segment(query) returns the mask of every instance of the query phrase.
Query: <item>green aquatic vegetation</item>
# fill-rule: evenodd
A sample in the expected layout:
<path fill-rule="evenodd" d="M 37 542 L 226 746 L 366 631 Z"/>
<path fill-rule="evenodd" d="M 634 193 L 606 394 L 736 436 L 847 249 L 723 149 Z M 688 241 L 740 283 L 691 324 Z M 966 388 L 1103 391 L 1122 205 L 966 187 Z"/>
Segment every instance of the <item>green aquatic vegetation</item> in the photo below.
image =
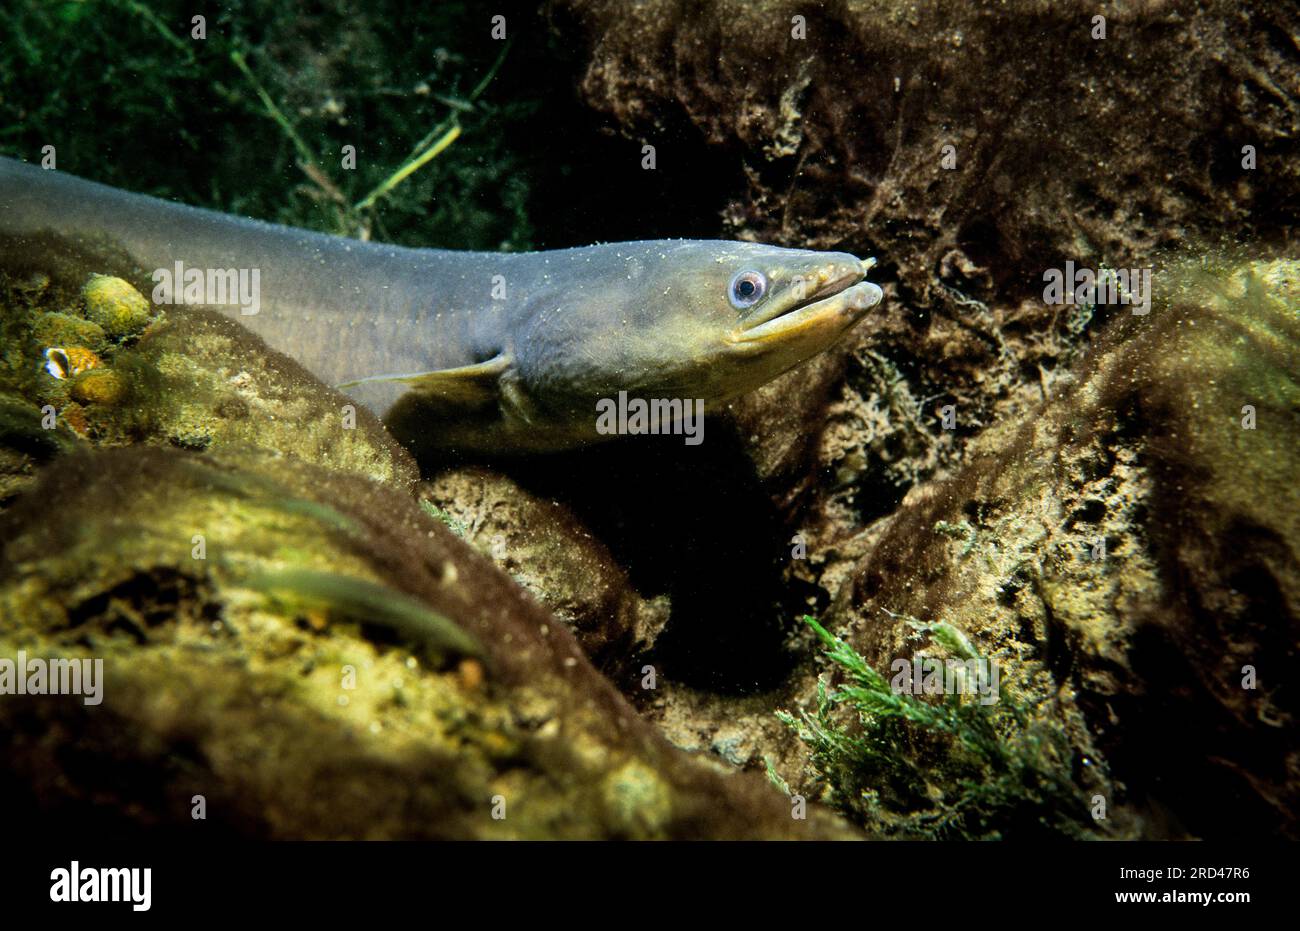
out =
<path fill-rule="evenodd" d="M 469 532 L 469 527 L 461 520 L 450 513 L 439 508 L 428 500 L 420 499 L 419 503 L 421 508 L 426 514 L 442 523 L 455 534 L 459 537 L 466 538 Z"/>
<path fill-rule="evenodd" d="M 819 679 L 815 709 L 777 715 L 809 748 L 816 777 L 829 791 L 828 800 L 864 828 L 882 836 L 919 839 L 1048 836 L 1087 838 L 1103 836 L 1103 830 L 1090 816 L 1092 794 L 1077 785 L 1071 770 L 1072 751 L 1061 727 L 1044 721 L 995 679 L 996 701 L 982 703 L 981 696 L 948 694 L 934 701 L 897 689 L 846 642 L 827 631 L 816 619 L 805 615 L 803 620 L 817 635 L 843 684 L 832 688 Z M 954 660 L 986 662 L 962 632 L 950 624 L 912 624 Z"/>
<path fill-rule="evenodd" d="M 300 227 L 415 245 L 487 250 L 523 250 L 533 246 L 532 202 L 540 157 L 507 141 L 537 130 L 548 91 L 529 56 L 486 37 L 485 17 L 473 4 L 452 2 L 415 8 L 395 0 L 377 0 L 362 10 L 344 0 L 324 0 L 307 11 L 270 0 L 241 0 L 222 9 L 201 10 L 173 0 L 19 0 L 0 11 L 0 154 L 39 161 L 53 145 L 59 169 L 132 190 Z M 522 23 L 526 8 L 509 4 L 503 10 Z"/>

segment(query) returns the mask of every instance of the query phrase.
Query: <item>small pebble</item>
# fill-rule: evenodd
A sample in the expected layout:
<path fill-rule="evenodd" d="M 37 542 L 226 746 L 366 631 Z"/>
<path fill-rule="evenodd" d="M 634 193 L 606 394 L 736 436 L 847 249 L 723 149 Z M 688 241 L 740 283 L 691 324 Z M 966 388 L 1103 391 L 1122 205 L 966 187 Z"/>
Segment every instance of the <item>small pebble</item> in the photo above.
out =
<path fill-rule="evenodd" d="M 151 317 L 150 305 L 143 295 L 124 279 L 110 276 L 96 275 L 91 277 L 82 290 L 87 318 L 101 327 L 111 338 L 120 339 L 135 335 L 146 327 Z"/>
<path fill-rule="evenodd" d="M 126 386 L 121 376 L 109 369 L 103 368 L 96 368 L 82 374 L 71 386 L 70 394 L 73 399 L 85 404 L 96 404 L 110 406 L 118 403 L 125 394 Z"/>

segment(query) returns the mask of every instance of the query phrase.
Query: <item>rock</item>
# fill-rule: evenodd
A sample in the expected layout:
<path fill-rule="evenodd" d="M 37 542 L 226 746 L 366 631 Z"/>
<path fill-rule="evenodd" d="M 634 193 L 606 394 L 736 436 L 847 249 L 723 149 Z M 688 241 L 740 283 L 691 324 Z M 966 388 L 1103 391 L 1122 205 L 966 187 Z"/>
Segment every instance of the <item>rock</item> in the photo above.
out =
<path fill-rule="evenodd" d="M 636 659 L 651 650 L 668 617 L 667 598 L 646 599 L 637 593 L 609 551 L 566 507 L 527 492 L 505 476 L 478 466 L 446 470 L 421 487 L 421 498 L 433 503 L 460 534 L 532 593 L 572 631 L 594 664 L 627 687 L 640 679 Z"/>
<path fill-rule="evenodd" d="M 323 385 L 293 360 L 267 348 L 263 342 L 236 323 L 214 312 L 183 307 L 175 309 L 134 347 L 118 354 L 116 368 L 129 371 L 142 401 L 132 417 L 122 419 L 120 429 L 153 441 L 195 450 L 249 446 L 265 448 L 338 470 L 360 474 L 410 489 L 419 474 L 411 457 L 384 429 L 372 412 L 331 388 Z"/>
<path fill-rule="evenodd" d="M 813 11 L 795 0 L 745 4 L 649 2 L 630 8 L 616 0 L 562 0 L 567 25 L 585 34 L 589 59 L 581 90 L 624 134 L 680 150 L 695 138 L 739 155 L 746 177 L 723 214 L 733 229 L 762 239 L 830 248 L 869 246 L 898 277 L 900 295 L 909 305 L 944 311 L 952 324 L 976 325 L 975 314 L 945 290 L 955 287 L 977 302 L 1031 296 L 1042 288 L 1038 276 L 1022 273 L 1070 257 L 1128 265 L 1160 246 L 1197 244 L 1201 234 L 1293 223 L 1300 173 L 1292 140 L 1300 91 L 1294 81 L 1269 79 L 1295 73 L 1300 14 L 1272 3 L 1212 1 L 1186 13 L 1163 3 L 1105 13 L 1105 38 L 1097 36 L 1096 6 L 1075 0 L 1047 10 L 1030 0 L 956 11 L 936 5 L 893 8 L 852 2 Z M 988 334 L 951 328 L 950 357 L 978 350 Z M 1145 133 L 1101 133 L 1123 112 L 1145 113 Z M 1243 167 L 1243 144 L 1254 145 L 1257 170 Z"/>
<path fill-rule="evenodd" d="M 93 404 L 114 405 L 120 401 L 126 392 L 126 386 L 120 375 L 110 369 L 96 368 L 86 372 L 74 381 L 69 390 L 72 398 L 80 403 Z"/>
<path fill-rule="evenodd" d="M 108 341 L 105 331 L 99 324 L 71 314 L 56 312 L 50 312 L 39 315 L 33 328 L 33 335 L 38 343 L 46 347 L 75 346 L 83 346 L 98 353 L 106 349 Z"/>
<path fill-rule="evenodd" d="M 368 410 L 318 381 L 294 361 L 269 349 L 259 338 L 217 312 L 181 305 L 171 307 L 129 343 L 108 345 L 97 368 L 60 381 L 42 368 L 52 327 L 99 329 L 99 324 L 47 309 L 64 301 L 79 266 L 78 257 L 59 255 L 53 287 L 34 290 L 23 286 L 29 275 L 23 265 L 0 269 L 0 297 L 3 303 L 5 366 L 0 372 L 0 389 L 28 401 L 35 411 L 49 404 L 62 421 L 97 445 L 157 444 L 193 450 L 257 447 L 413 489 L 418 475 L 414 461 Z M 138 308 L 149 308 L 143 296 L 124 279 L 96 274 L 85 283 L 87 313 L 96 313 L 112 335 L 126 332 L 109 321 L 116 315 L 139 323 Z M 102 265 L 106 259 L 80 259 Z"/>
<path fill-rule="evenodd" d="M 850 837 L 850 831 L 822 810 L 796 821 L 788 800 L 756 775 L 737 776 L 674 749 L 590 666 L 574 636 L 508 578 L 397 488 L 255 450 L 195 454 L 144 447 L 64 456 L 0 517 L 0 614 L 11 620 L 0 633 L 0 657 L 97 657 L 103 660 L 101 703 L 87 705 L 80 696 L 8 695 L 0 705 L 0 741 L 6 761 L 4 815 L 7 824 L 92 823 L 119 836 L 143 831 L 265 838 L 633 838 Z M 206 823 L 191 818 L 201 796 Z"/>
<path fill-rule="evenodd" d="M 972 445 L 970 460 L 948 481 L 918 487 L 869 542 L 829 613 L 834 626 L 879 670 L 921 648 L 909 619 L 954 624 L 999 665 L 1014 694 L 1071 736 L 1075 773 L 1091 770 L 1117 825 L 1144 836 L 1300 836 L 1300 747 L 1294 722 L 1300 709 L 1287 687 L 1300 673 L 1295 648 L 1300 631 L 1300 389 L 1295 363 L 1300 347 L 1300 262 L 1194 262 L 1164 270 L 1158 279 L 1168 300 L 1149 314 L 1121 319 L 1094 350 L 1074 385 L 1060 389 L 1039 411 L 985 431 Z M 1081 779 L 1079 805 L 1089 804 Z"/>
<path fill-rule="evenodd" d="M 907 511 L 964 468 L 972 444 L 1004 440 L 1066 388 L 1090 345 L 1120 311 L 1110 308 L 1048 306 L 1042 299 L 1043 272 L 1071 260 L 1086 266 L 1155 267 L 1167 253 L 1211 256 L 1223 237 L 1285 241 L 1295 223 L 1300 161 L 1295 156 L 1299 14 L 1272 4 L 1212 2 L 1187 11 L 1160 4 L 1125 10 L 1017 1 L 964 10 L 851 3 L 813 9 L 791 0 L 745 4 L 562 0 L 554 6 L 559 28 L 586 34 L 584 96 L 633 147 L 656 145 L 660 172 L 701 172 L 718 179 L 719 234 L 802 247 L 841 248 L 877 257 L 886 300 L 842 345 L 731 405 L 730 416 L 764 491 L 787 528 L 806 542 L 807 556 L 776 569 L 782 591 L 806 594 L 806 605 L 772 604 L 788 621 L 799 607 L 820 615 L 867 569 L 896 510 Z M 682 746 L 704 747 L 752 705 L 750 696 L 698 694 L 669 682 L 650 710 Z M 778 737 L 756 740 L 753 756 L 772 758 L 788 778 L 804 764 Z M 805 665 L 769 693 L 775 706 L 811 694 L 811 672 Z M 724 614 L 734 588 L 755 588 L 770 578 L 765 567 L 729 580 L 709 608 Z M 1143 114 L 1144 133 L 1120 138 L 1111 129 L 1135 111 Z M 788 625 L 783 649 L 808 654 L 814 642 Z M 966 514 L 935 515 L 964 540 Z M 956 428 L 944 430 L 939 411 L 951 404 Z M 1106 17 L 1106 39 L 1092 38 L 1097 13 Z M 803 17 L 806 39 L 791 36 L 795 16 Z M 1248 145 L 1256 168 L 1243 165 Z"/>
<path fill-rule="evenodd" d="M 92 275 L 83 288 L 82 293 L 88 320 L 97 325 L 112 339 L 124 339 L 138 334 L 149 324 L 152 314 L 149 302 L 129 282 L 117 277 L 102 275 Z"/>
<path fill-rule="evenodd" d="M 732 406 L 774 500 L 789 513 L 810 512 L 814 521 L 868 524 L 891 512 L 915 483 L 944 475 L 961 462 L 963 445 L 988 425 L 1030 410 L 1106 319 L 1106 313 L 1044 305 L 1042 273 L 1069 260 L 1091 267 L 1148 267 L 1162 251 L 1200 252 L 1223 236 L 1261 237 L 1296 227 L 1300 175 L 1295 146 L 1300 85 L 1286 77 L 1300 71 L 1300 12 L 1271 3 L 1215 1 L 1186 12 L 1161 3 L 1104 12 L 1105 38 L 1098 38 L 1095 7 L 1077 0 L 1051 6 L 1024 0 L 956 11 L 937 5 L 839 4 L 813 10 L 795 0 L 742 4 L 563 0 L 555 5 L 564 28 L 586 36 L 587 59 L 582 95 L 627 138 L 660 147 L 659 172 L 696 172 L 700 161 L 716 159 L 719 177 L 736 177 L 735 188 L 719 192 L 722 235 L 878 256 L 887 299 L 869 321 L 850 334 L 846 352 L 817 360 Z M 1124 113 L 1143 113 L 1143 133 L 1111 133 Z M 938 410 L 949 403 L 960 413 L 955 430 L 941 429 Z M 1243 166 L 1248 145 L 1255 169 Z"/>

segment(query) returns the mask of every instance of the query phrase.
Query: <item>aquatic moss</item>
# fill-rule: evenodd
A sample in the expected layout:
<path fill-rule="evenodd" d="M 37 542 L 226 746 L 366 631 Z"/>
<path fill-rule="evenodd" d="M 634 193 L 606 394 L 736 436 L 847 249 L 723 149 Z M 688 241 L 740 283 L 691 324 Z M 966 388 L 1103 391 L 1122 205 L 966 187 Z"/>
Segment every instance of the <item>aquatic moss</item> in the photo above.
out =
<path fill-rule="evenodd" d="M 892 689 L 889 680 L 871 667 L 862 656 L 808 615 L 803 618 L 825 647 L 825 654 L 846 684 L 832 689 L 819 679 L 815 709 L 795 715 L 780 711 L 777 716 L 809 746 L 816 775 L 829 787 L 832 803 L 871 831 L 894 837 L 925 839 L 1055 836 L 1086 838 L 1103 836 L 1101 828 L 1089 818 L 1086 793 L 1071 778 L 1071 748 L 1064 732 L 1015 698 L 1002 682 L 998 700 L 987 705 L 975 699 L 950 694 L 935 702 Z M 932 643 L 957 660 L 984 660 L 960 631 L 948 624 L 914 624 Z M 769 766 L 770 779 L 786 791 L 790 790 Z"/>

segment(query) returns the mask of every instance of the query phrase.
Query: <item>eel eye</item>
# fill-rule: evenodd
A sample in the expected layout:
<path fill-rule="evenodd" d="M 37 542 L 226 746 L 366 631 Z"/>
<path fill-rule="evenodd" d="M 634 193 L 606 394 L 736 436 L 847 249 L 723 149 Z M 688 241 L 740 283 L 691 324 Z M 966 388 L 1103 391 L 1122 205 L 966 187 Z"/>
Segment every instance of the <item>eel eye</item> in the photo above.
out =
<path fill-rule="evenodd" d="M 757 303 L 765 294 L 767 286 L 766 278 L 759 272 L 751 270 L 739 272 L 733 279 L 729 286 L 729 299 L 732 306 L 739 310 L 747 309 Z"/>

